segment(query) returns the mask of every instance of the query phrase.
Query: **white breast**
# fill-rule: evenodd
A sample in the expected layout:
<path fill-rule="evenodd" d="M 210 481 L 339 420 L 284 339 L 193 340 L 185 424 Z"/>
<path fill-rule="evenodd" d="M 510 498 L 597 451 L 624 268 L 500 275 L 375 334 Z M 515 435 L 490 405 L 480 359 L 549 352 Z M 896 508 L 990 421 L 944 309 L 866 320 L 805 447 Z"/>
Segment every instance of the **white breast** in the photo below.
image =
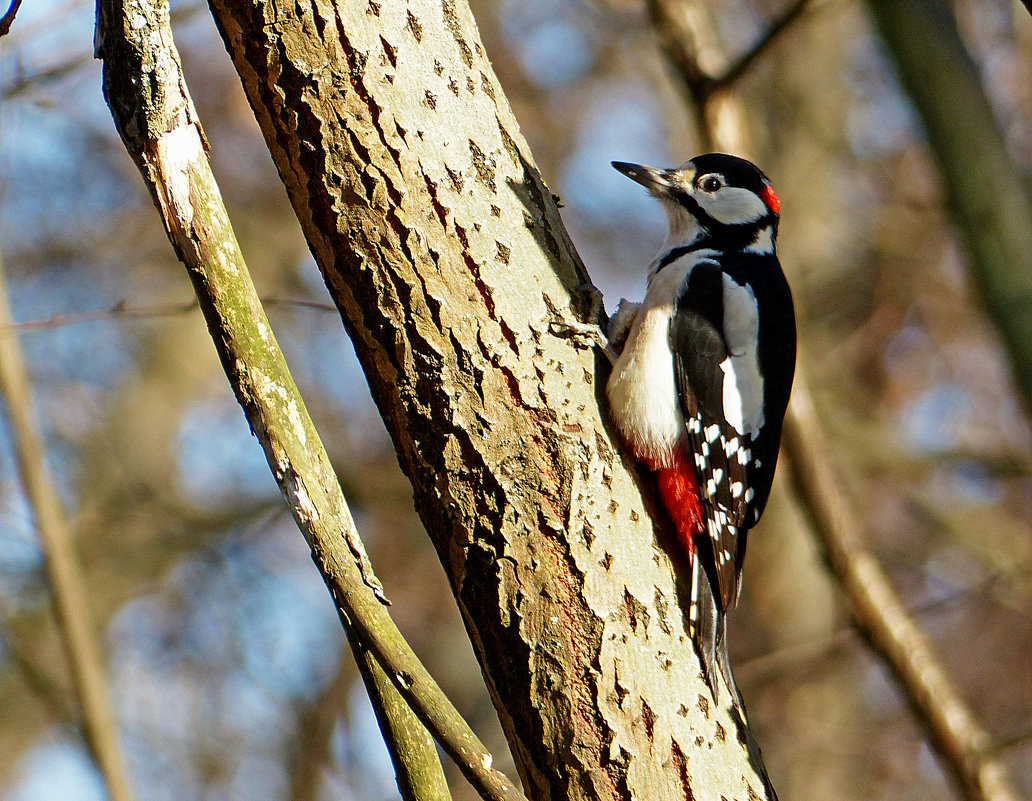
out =
<path fill-rule="evenodd" d="M 651 279 L 649 289 L 634 321 L 623 349 L 615 364 L 607 386 L 607 393 L 611 414 L 623 438 L 630 446 L 636 457 L 657 466 L 669 465 L 673 449 L 684 435 L 684 420 L 680 410 L 670 346 L 670 323 L 677 291 L 699 259 L 699 254 L 691 253 L 668 265 Z"/>

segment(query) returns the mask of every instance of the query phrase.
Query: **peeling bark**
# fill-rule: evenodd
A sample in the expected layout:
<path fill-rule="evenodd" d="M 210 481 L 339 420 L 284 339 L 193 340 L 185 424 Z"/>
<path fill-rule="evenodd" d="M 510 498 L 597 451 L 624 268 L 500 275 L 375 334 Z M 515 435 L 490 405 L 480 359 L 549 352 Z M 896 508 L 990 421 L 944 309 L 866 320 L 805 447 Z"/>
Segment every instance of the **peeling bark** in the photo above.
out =
<path fill-rule="evenodd" d="M 576 289 L 588 280 L 491 69 L 465 2 L 454 0 L 282 3 L 211 0 L 214 14 L 309 242 L 339 308 L 414 491 L 416 505 L 450 579 L 530 797 L 748 799 L 773 797 L 744 725 L 712 702 L 688 636 L 680 603 L 685 591 L 668 554 L 675 540 L 651 522 L 651 481 L 627 470 L 600 413 L 605 359 L 551 333 L 554 322 L 576 322 L 590 304 Z"/>

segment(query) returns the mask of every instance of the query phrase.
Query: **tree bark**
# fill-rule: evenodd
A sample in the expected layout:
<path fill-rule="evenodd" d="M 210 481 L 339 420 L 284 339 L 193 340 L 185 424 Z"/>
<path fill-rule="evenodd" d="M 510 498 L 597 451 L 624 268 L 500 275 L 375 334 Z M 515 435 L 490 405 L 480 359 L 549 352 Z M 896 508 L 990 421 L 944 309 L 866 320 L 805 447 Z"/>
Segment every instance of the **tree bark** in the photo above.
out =
<path fill-rule="evenodd" d="M 673 538 L 652 526 L 649 478 L 628 471 L 600 413 L 605 359 L 553 334 L 553 323 L 576 322 L 590 304 L 577 290 L 587 279 L 491 69 L 465 2 L 439 0 L 286 3 L 212 0 L 212 9 L 309 242 L 339 308 L 414 491 L 416 504 L 450 579 L 525 784 L 531 798 L 773 798 L 745 725 L 710 696 L 688 637 L 680 604 L 685 588 L 672 566 Z"/>

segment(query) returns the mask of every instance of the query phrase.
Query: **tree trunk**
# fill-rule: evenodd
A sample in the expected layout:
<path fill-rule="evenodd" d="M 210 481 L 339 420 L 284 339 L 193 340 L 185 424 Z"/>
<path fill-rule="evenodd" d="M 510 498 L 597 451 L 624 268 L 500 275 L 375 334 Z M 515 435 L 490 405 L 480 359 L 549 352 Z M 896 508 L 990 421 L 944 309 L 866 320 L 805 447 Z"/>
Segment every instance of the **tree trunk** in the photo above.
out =
<path fill-rule="evenodd" d="M 985 302 L 987 312 L 999 331 L 1027 415 L 1032 413 L 1032 271 L 1032 201 L 1026 181 L 1010 157 L 1006 143 L 980 80 L 979 71 L 962 43 L 950 6 L 942 0 L 868 0 L 867 6 L 895 62 L 900 79 L 921 120 L 942 177 L 945 194 L 971 257 L 969 270 Z"/>
<path fill-rule="evenodd" d="M 675 540 L 652 523 L 651 478 L 629 472 L 600 412 L 607 366 L 604 356 L 551 333 L 554 322 L 574 322 L 587 312 L 590 297 L 576 290 L 588 280 L 503 96 L 464 0 L 366 0 L 348 3 L 212 0 L 214 14 L 309 242 L 339 308 L 414 491 L 416 505 L 450 579 L 528 793 L 534 799 L 645 798 L 749 799 L 774 797 L 744 724 L 711 698 L 688 636 L 680 601 L 687 589 L 670 562 Z"/>

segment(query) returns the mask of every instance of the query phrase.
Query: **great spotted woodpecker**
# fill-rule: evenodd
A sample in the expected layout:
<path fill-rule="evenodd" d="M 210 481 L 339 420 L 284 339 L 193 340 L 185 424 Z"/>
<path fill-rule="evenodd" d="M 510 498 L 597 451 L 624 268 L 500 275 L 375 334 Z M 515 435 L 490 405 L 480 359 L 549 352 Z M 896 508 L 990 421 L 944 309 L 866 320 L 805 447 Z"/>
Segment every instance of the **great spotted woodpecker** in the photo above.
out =
<path fill-rule="evenodd" d="M 759 520 L 769 496 L 779 450 L 781 430 L 793 380 L 796 352 L 796 332 L 792 296 L 775 251 L 780 205 L 769 179 L 752 163 L 728 154 L 705 154 L 669 171 L 615 161 L 611 166 L 644 186 L 663 203 L 669 218 L 669 235 L 650 267 L 647 290 L 643 303 L 622 302 L 609 325 L 610 345 L 619 353 L 606 388 L 612 420 L 635 459 L 657 473 L 659 494 L 692 567 L 688 624 L 714 697 L 718 698 L 715 668 L 720 670 L 738 705 L 742 704 L 727 661 L 726 612 L 737 602 L 748 531 Z"/>

